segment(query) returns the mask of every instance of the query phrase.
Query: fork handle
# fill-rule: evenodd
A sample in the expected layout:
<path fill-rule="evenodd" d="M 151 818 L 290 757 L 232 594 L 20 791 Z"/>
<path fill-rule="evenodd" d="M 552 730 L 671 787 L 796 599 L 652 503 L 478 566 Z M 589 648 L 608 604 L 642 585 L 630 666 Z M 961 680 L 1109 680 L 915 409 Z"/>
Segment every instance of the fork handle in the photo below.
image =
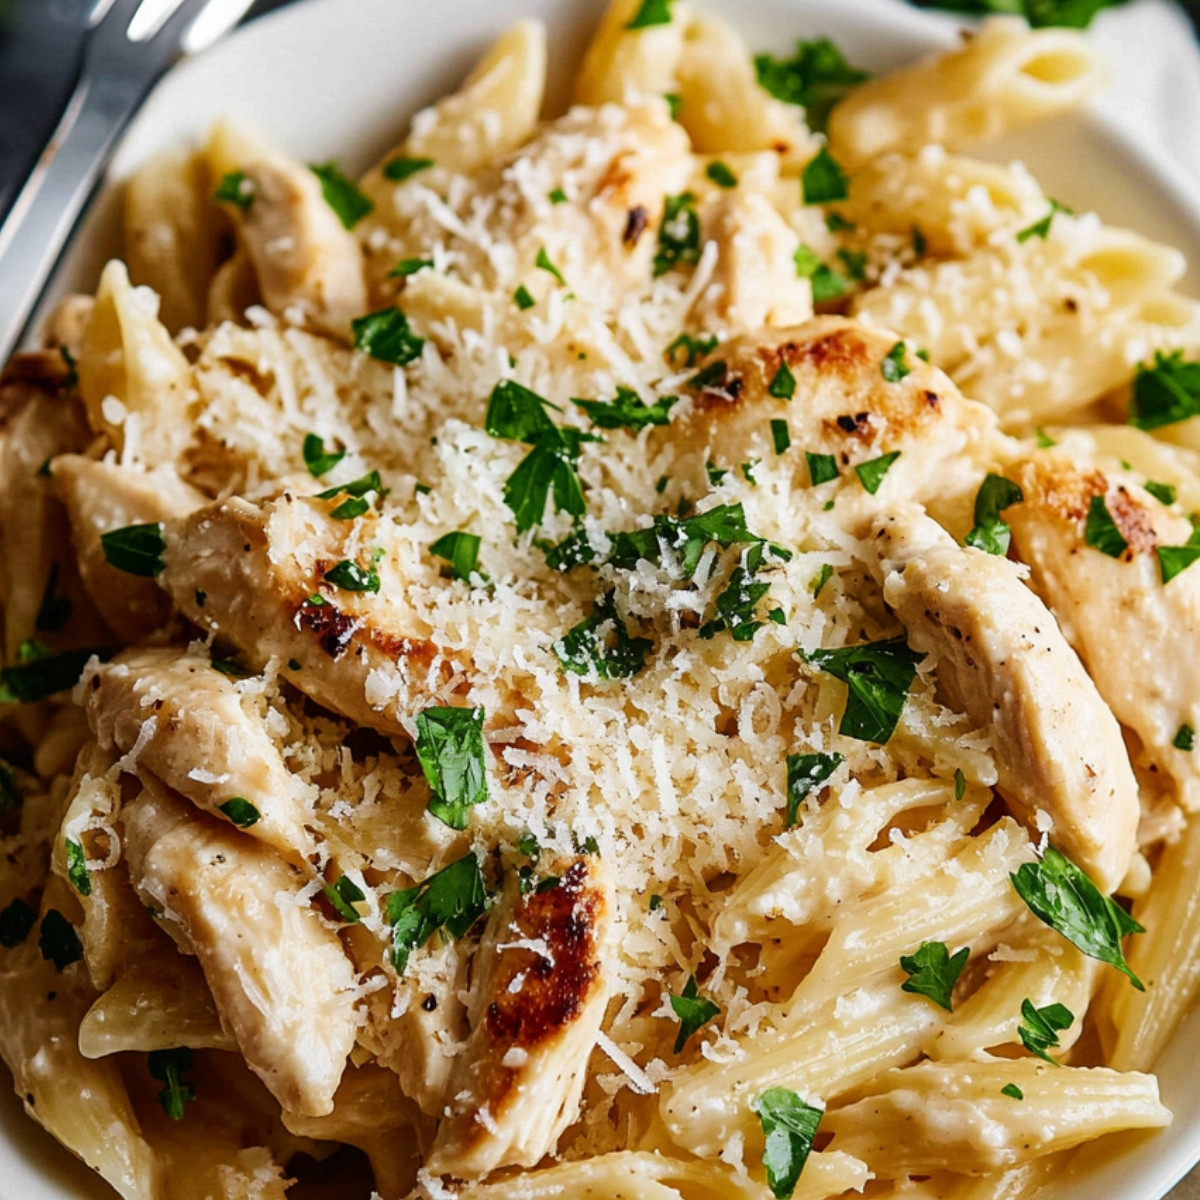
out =
<path fill-rule="evenodd" d="M 139 106 L 152 81 L 125 79 L 106 74 L 96 75 L 85 72 L 47 148 L 0 230 L 0 347 L 0 370 L 20 344 L 63 250 L 99 182 L 115 142 Z"/>

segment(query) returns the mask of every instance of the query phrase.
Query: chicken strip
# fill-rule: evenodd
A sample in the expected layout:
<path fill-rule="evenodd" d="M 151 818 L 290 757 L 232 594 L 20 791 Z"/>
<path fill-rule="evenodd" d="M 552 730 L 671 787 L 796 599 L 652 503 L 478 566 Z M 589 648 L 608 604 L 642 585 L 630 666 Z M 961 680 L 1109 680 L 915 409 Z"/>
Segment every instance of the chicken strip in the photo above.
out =
<path fill-rule="evenodd" d="M 532 1166 L 555 1147 L 558 1136 L 576 1117 L 588 1059 L 595 1045 L 611 988 L 614 921 L 609 886 L 597 857 L 576 857 L 557 880 L 522 897 L 512 890 L 491 918 L 476 964 L 479 980 L 472 1001 L 472 1032 L 452 1078 L 447 1114 L 439 1129 L 427 1165 L 430 1172 L 474 1179 L 502 1166 Z"/>
<path fill-rule="evenodd" d="M 1193 533 L 1190 522 L 1134 484 L 1076 464 L 1060 451 L 1036 454 L 1015 469 L 1014 476 L 1024 492 L 1024 501 L 1006 510 L 1016 555 L 1031 568 L 1033 585 L 1054 613 L 1117 719 L 1135 733 L 1141 744 L 1134 757 L 1152 770 L 1165 770 L 1174 782 L 1182 805 L 1191 812 L 1200 811 L 1200 755 L 1192 751 L 1183 728 L 1200 729 L 1200 661 L 1186 649 L 1200 636 L 1200 572 L 1190 568 L 1164 584 L 1156 552 L 1159 547 L 1183 546 Z M 1095 497 L 1104 497 L 1104 506 L 1126 548 L 1114 558 L 1088 544 L 1086 530 Z"/>
<path fill-rule="evenodd" d="M 302 879 L 270 849 L 196 811 L 160 787 L 150 787 L 123 811 L 126 851 L 132 881 L 145 902 L 152 905 L 184 949 L 196 954 L 225 1026 L 232 1032 L 247 1063 L 286 1109 L 314 1117 L 328 1114 L 356 1033 L 355 974 L 338 937 L 298 895 Z"/>
<path fill-rule="evenodd" d="M 313 850 L 313 839 L 305 823 L 312 809 L 308 789 L 289 770 L 259 715 L 248 712 L 235 681 L 216 670 L 206 656 L 184 652 L 173 646 L 130 650 L 97 667 L 84 679 L 83 700 L 89 723 L 101 746 L 136 758 L 137 768 L 149 770 L 175 790 L 220 820 L 234 820 L 224 806 L 236 797 L 249 803 L 258 815 L 251 823 L 241 814 L 237 823 L 254 837 L 274 847 L 290 862 L 302 867 Z"/>
<path fill-rule="evenodd" d="M 1043 831 L 1107 892 L 1121 883 L 1135 849 L 1139 807 L 1137 786 L 1117 723 L 1052 616 L 1004 558 L 960 546 L 930 518 L 909 505 L 878 520 L 873 538 L 886 600 L 906 626 L 911 646 L 936 658 L 938 684 L 948 701 L 980 726 L 993 729 L 1000 794 L 1036 835 Z M 1047 830 L 1038 821 L 1042 812 L 1051 819 Z"/>
<path fill-rule="evenodd" d="M 358 723 L 408 738 L 400 717 L 431 703 L 446 703 L 462 682 L 463 663 L 454 661 L 430 639 L 430 631 L 406 602 L 404 583 L 387 558 L 371 565 L 381 579 L 378 593 L 348 591 L 324 582 L 328 571 L 340 562 L 365 556 L 359 548 L 375 545 L 369 533 L 355 528 L 365 522 L 332 521 L 322 507 L 287 491 L 273 499 L 254 504 L 239 497 L 213 505 L 167 528 L 166 568 L 160 579 L 180 609 L 192 620 L 234 644 L 256 667 L 278 658 L 289 681 L 319 704 Z"/>
<path fill-rule="evenodd" d="M 154 584 L 152 579 L 123 571 L 107 562 L 100 535 L 134 524 L 152 524 L 184 516 L 207 502 L 204 495 L 183 481 L 173 469 L 144 471 L 75 455 L 62 455 L 53 460 L 51 470 L 59 497 L 66 507 L 78 564 L 85 587 L 104 620 L 123 642 L 139 642 L 166 624 L 172 611 L 168 600 Z"/>

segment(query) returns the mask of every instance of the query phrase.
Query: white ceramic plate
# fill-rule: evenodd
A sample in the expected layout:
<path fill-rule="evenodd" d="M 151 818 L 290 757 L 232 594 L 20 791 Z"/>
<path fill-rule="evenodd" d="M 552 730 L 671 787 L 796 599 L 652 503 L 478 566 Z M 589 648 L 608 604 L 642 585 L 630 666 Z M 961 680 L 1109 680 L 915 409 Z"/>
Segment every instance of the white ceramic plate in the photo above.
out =
<path fill-rule="evenodd" d="M 254 23 L 199 59 L 188 62 L 163 81 L 131 130 L 114 165 L 112 181 L 81 232 L 60 274 L 59 289 L 92 290 L 104 259 L 117 251 L 119 181 L 157 149 L 199 138 L 220 114 L 239 113 L 259 125 L 295 156 L 312 161 L 336 158 L 347 168 L 360 168 L 399 139 L 412 112 L 453 88 L 492 40 L 512 21 L 525 15 L 543 18 L 550 24 L 551 111 L 559 110 L 571 72 L 604 4 L 600 0 L 323 0 L 312 0 Z M 1170 164 L 1153 159 L 1127 134 L 1092 113 L 1057 119 L 981 152 L 986 158 L 1023 158 L 1050 193 L 1078 210 L 1095 209 L 1105 218 L 1177 246 L 1200 269 L 1200 206 L 1195 187 Z M 831 36 L 855 63 L 877 70 L 899 65 L 953 40 L 953 23 L 892 0 L 696 0 L 697 5 L 735 22 L 753 49 L 780 49 L 798 37 Z M 1175 1123 L 1161 1134 L 1114 1139 L 1082 1158 L 1072 1176 L 1054 1186 L 1055 1200 L 1159 1200 L 1200 1155 L 1200 1020 L 1192 1019 L 1167 1049 L 1159 1071 L 1164 1102 L 1175 1112 Z M 0 1200 L 61 1200 L 65 1197 L 110 1198 L 115 1194 L 24 1117 L 0 1072 Z M 1200 295 L 1200 274 L 1192 273 L 1184 286 Z"/>

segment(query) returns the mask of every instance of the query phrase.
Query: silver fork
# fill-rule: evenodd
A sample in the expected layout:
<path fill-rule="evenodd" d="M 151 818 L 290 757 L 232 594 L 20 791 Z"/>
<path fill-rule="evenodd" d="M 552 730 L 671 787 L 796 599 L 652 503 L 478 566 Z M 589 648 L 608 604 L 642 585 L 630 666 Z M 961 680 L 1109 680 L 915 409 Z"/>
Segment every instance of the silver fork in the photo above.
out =
<path fill-rule="evenodd" d="M 88 38 L 81 76 L 58 128 L 0 230 L 0 370 L 20 343 L 64 248 L 103 175 L 124 129 L 161 75 L 184 54 L 204 48 L 236 25 L 254 0 L 97 0 L 92 10 L 93 25 Z M 166 8 L 166 17 L 145 36 L 136 41 L 129 35 L 139 10 L 152 4 Z M 203 45 L 193 45 L 188 36 L 202 14 L 206 15 Z"/>

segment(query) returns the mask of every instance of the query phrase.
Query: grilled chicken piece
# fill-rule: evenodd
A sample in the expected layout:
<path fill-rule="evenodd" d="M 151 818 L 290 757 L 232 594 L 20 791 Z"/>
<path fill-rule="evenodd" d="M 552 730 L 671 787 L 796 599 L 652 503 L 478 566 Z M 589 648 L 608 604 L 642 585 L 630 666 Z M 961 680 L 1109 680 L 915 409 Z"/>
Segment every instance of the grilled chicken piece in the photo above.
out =
<path fill-rule="evenodd" d="M 1175 782 L 1181 802 L 1190 812 L 1200 811 L 1200 755 L 1173 745 L 1183 724 L 1200 730 L 1200 662 L 1189 650 L 1200 633 L 1200 571 L 1192 567 L 1163 585 L 1156 548 L 1185 545 L 1192 533 L 1191 522 L 1161 504 L 1138 486 L 1077 465 L 1060 450 L 1035 454 L 1012 473 L 1024 491 L 1024 502 L 1005 510 L 1017 556 L 1031 567 L 1034 587 L 1050 607 L 1118 720 L 1136 733 L 1142 748 L 1134 755 L 1150 767 L 1165 770 Z M 1085 543 L 1084 532 L 1090 506 L 1096 496 L 1104 496 L 1108 512 L 1128 547 L 1118 558 L 1110 557 Z"/>
<path fill-rule="evenodd" d="M 513 889 L 492 916 L 476 964 L 479 977 L 471 1004 L 472 1032 L 452 1078 L 446 1116 L 440 1126 L 427 1164 L 429 1172 L 473 1179 L 501 1166 L 531 1166 L 554 1149 L 559 1134 L 576 1118 L 589 1055 L 594 1048 L 611 987 L 611 957 L 614 926 L 611 894 L 597 857 L 577 857 L 554 885 L 521 897 Z"/>
<path fill-rule="evenodd" d="M 794 260 L 797 236 L 765 196 L 739 190 L 718 194 L 703 214 L 702 225 L 707 237 L 718 245 L 718 257 L 711 281 L 694 307 L 693 318 L 701 328 L 724 328 L 740 333 L 766 326 L 793 326 L 812 318 L 811 286 L 797 275 Z"/>
<path fill-rule="evenodd" d="M 792 443 L 808 452 L 834 455 L 841 476 L 853 478 L 853 468 L 883 455 L 900 452 L 884 479 L 880 495 L 921 499 L 935 493 L 942 496 L 973 486 L 978 473 L 971 463 L 995 432 L 995 417 L 985 407 L 964 399 L 946 375 L 917 358 L 913 347 L 903 349 L 907 375 L 892 383 L 882 373 L 889 354 L 900 355 L 898 337 L 839 317 L 819 317 L 793 328 L 754 332 L 721 344 L 699 368 L 711 372 L 715 379 L 696 393 L 690 416 L 674 422 L 669 433 L 659 435 L 691 453 L 717 449 L 722 463 L 774 458 L 769 418 L 787 419 Z M 794 400 L 786 404 L 768 390 L 786 365 L 795 380 Z M 810 484 L 803 455 L 796 455 L 796 488 Z"/>
<path fill-rule="evenodd" d="M 225 1026 L 232 1032 L 247 1063 L 285 1108 L 309 1116 L 328 1114 L 356 1033 L 355 974 L 338 937 L 298 895 L 304 879 L 269 848 L 195 810 L 160 786 L 149 785 L 143 795 L 123 810 L 125 845 L 131 879 L 144 901 L 154 907 L 184 950 L 197 956 Z"/>
<path fill-rule="evenodd" d="M 967 713 L 978 726 L 994 729 L 999 790 L 1011 808 L 1037 835 L 1039 811 L 1051 817 L 1050 839 L 1108 892 L 1123 879 L 1135 848 L 1139 808 L 1137 786 L 1117 723 L 1052 616 L 1004 558 L 960 546 L 931 519 L 910 505 L 894 511 L 875 524 L 874 545 L 883 578 L 884 598 L 907 627 L 911 646 L 936 658 L 938 683 L 951 705 Z"/>
<path fill-rule="evenodd" d="M 249 834 L 276 848 L 288 861 L 303 866 L 314 845 L 305 823 L 311 809 L 305 787 L 289 770 L 260 716 L 247 711 L 235 681 L 215 670 L 209 658 L 170 647 L 129 650 L 97 668 L 84 679 L 83 696 L 90 727 L 101 745 L 132 756 L 135 746 L 137 767 L 151 771 L 172 788 L 221 821 L 230 819 L 220 807 L 236 797 L 250 802 L 260 817 L 245 829 Z"/>
<path fill-rule="evenodd" d="M 166 624 L 172 610 L 169 602 L 151 579 L 122 571 L 107 562 L 100 540 L 101 534 L 135 524 L 151 524 L 181 517 L 206 503 L 207 497 L 180 479 L 174 468 L 147 472 L 75 455 L 64 455 L 54 459 L 51 469 L 58 494 L 66 507 L 79 566 L 85 587 L 103 618 L 123 642 L 138 642 Z"/>
<path fill-rule="evenodd" d="M 286 492 L 258 504 L 239 498 L 217 503 L 168 528 L 163 583 L 180 609 L 193 621 L 234 644 L 257 667 L 274 657 L 286 665 L 283 672 L 289 681 L 319 704 L 358 723 L 408 738 L 399 717 L 431 703 L 443 702 L 462 681 L 463 666 L 441 651 L 406 601 L 404 583 L 387 557 L 371 564 L 372 530 L 362 528 L 372 517 L 356 522 L 330 520 L 322 503 Z M 342 560 L 353 560 L 377 570 L 382 584 L 379 593 L 351 592 L 323 584 L 326 572 Z M 202 607 L 196 592 L 205 594 Z"/>
<path fill-rule="evenodd" d="M 367 305 L 362 256 L 356 237 L 346 229 L 323 195 L 321 183 L 312 171 L 291 160 L 254 135 L 225 120 L 214 127 L 206 152 L 215 173 L 244 172 L 246 193 L 254 198 L 247 206 L 224 205 L 236 227 L 240 246 L 251 259 L 266 306 L 279 315 L 294 308 L 303 321 L 348 340 L 351 320 L 366 313 Z"/>

